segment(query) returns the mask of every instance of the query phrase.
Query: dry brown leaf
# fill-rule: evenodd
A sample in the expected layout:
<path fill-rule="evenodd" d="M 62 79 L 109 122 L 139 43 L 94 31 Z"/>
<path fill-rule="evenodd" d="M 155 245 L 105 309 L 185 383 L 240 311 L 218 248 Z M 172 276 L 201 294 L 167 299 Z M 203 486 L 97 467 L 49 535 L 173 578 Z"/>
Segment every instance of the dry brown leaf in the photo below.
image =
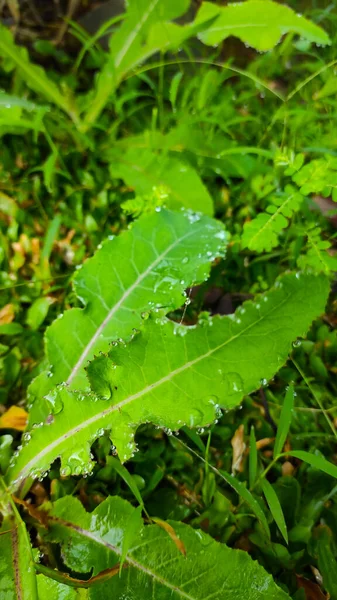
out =
<path fill-rule="evenodd" d="M 7 324 L 11 323 L 13 321 L 15 314 L 15 312 L 14 305 L 10 303 L 4 306 L 0 311 L 0 325 Z"/>
<path fill-rule="evenodd" d="M 32 260 L 33 264 L 37 265 L 40 261 L 40 240 L 37 238 L 32 238 L 31 243 Z"/>
<path fill-rule="evenodd" d="M 243 472 L 243 459 L 246 447 L 244 440 L 244 426 L 245 425 L 241 424 L 236 431 L 231 441 L 232 449 L 233 447 L 232 470 L 233 473 L 238 472 Z"/>
<path fill-rule="evenodd" d="M 257 441 L 256 444 L 257 449 L 260 450 L 271 444 L 274 440 L 276 438 L 264 438 Z"/>
<path fill-rule="evenodd" d="M 327 600 L 327 598 L 319 586 L 315 583 L 301 576 L 296 575 L 297 580 L 297 584 L 299 588 L 304 588 L 306 596 L 306 600 Z"/>
<path fill-rule="evenodd" d="M 25 410 L 20 407 L 16 406 L 11 406 L 0 418 L 0 428 L 8 429 L 15 429 L 19 431 L 24 431 L 27 423 L 28 414 Z"/>
<path fill-rule="evenodd" d="M 285 461 L 282 465 L 282 475 L 285 476 L 292 476 L 295 469 L 294 465 L 290 462 L 289 461 Z"/>

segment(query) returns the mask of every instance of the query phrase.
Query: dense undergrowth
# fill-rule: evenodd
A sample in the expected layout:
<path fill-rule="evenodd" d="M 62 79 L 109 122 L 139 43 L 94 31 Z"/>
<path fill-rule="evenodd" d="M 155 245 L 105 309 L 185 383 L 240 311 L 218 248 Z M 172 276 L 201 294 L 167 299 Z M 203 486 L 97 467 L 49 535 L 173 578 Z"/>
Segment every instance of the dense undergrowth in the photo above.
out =
<path fill-rule="evenodd" d="M 0 25 L 0 248 L 1 308 L 0 468 L 1 472 L 0 591 L 4 598 L 224 599 L 274 600 L 337 599 L 337 517 L 336 412 L 337 375 L 336 230 L 337 218 L 336 71 L 337 18 L 334 3 L 319 6 L 290 2 L 291 9 L 267 0 L 252 0 L 223 7 L 203 1 L 193 21 L 183 25 L 173 22 L 187 10 L 189 1 L 132 0 L 126 14 L 107 23 L 92 39 L 74 22 L 68 23 L 68 36 L 79 40 L 79 50 L 37 39 L 28 49 L 15 45 L 11 31 Z M 111 31 L 110 51 L 103 50 L 98 38 Z"/>

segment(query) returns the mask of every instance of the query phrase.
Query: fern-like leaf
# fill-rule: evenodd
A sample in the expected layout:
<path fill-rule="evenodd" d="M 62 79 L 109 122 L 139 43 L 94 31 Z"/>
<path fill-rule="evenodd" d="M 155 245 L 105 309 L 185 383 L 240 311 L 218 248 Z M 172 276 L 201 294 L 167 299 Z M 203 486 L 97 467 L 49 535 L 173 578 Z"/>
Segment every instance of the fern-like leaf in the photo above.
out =
<path fill-rule="evenodd" d="M 323 272 L 327 274 L 337 271 L 337 256 L 329 253 L 331 246 L 330 240 L 324 240 L 321 235 L 321 229 L 314 225 L 311 228 L 308 224 L 308 228 L 305 233 L 307 237 L 308 247 L 307 252 L 299 257 L 297 261 L 298 266 L 303 269 L 308 267 L 316 272 Z"/>
<path fill-rule="evenodd" d="M 300 188 L 300 192 L 305 195 L 314 194 L 322 194 L 324 197 L 331 196 L 333 200 L 337 202 L 337 158 L 328 155 L 323 159 L 315 159 L 304 165 L 298 172 L 293 175 L 292 179 Z"/>
<path fill-rule="evenodd" d="M 261 213 L 255 218 L 245 223 L 242 238 L 242 245 L 252 250 L 260 252 L 265 250 L 269 251 L 279 244 L 279 235 L 289 225 L 289 220 L 295 212 L 299 210 L 303 201 L 303 196 L 295 190 L 292 186 L 287 185 L 283 194 L 273 196 L 271 199 L 271 204 L 267 207 L 266 212 Z"/>
<path fill-rule="evenodd" d="M 313 319 L 323 312 L 329 289 L 327 277 L 307 274 L 289 274 L 278 280 L 274 289 L 239 308 L 234 317 L 216 317 L 193 327 L 180 326 L 166 319 L 148 319 L 139 333 L 127 344 L 122 343 L 115 345 L 107 356 L 101 355 L 89 365 L 88 372 L 94 395 L 78 394 L 61 385 L 49 395 L 50 405 L 55 408 L 42 426 L 33 429 L 24 436 L 25 443 L 8 472 L 8 480 L 15 489 L 27 476 L 41 476 L 56 458 L 61 457 L 62 475 L 89 473 L 94 465 L 90 456 L 90 446 L 96 438 L 108 431 L 122 461 L 126 461 L 136 450 L 134 435 L 139 424 L 151 422 L 174 431 L 185 425 L 192 427 L 205 426 L 215 420 L 221 407 L 231 408 L 237 405 L 243 397 L 260 387 L 262 381 L 270 379 L 286 361 L 293 340 L 305 334 Z"/>

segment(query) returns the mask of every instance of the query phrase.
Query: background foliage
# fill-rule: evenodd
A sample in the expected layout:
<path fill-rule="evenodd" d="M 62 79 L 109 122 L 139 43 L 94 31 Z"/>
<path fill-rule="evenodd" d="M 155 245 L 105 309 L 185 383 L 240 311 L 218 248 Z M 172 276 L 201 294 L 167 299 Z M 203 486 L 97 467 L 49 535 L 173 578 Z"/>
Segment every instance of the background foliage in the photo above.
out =
<path fill-rule="evenodd" d="M 336 17 L 334 3 L 288 1 L 290 8 L 264 0 L 252 0 L 231 7 L 204 1 L 194 20 L 180 21 L 189 2 L 131 1 L 125 19 L 113 18 L 92 38 L 72 19 L 60 39 L 50 28 L 19 47 L 13 39 L 23 40 L 19 5 L 8 1 L 5 15 L 18 20 L 11 30 L 0 25 L 0 190 L 1 366 L 0 469 L 7 477 L 1 497 L 2 591 L 14 598 L 20 588 L 30 598 L 133 597 L 171 597 L 177 588 L 195 598 L 232 596 L 240 580 L 239 598 L 247 595 L 255 580 L 257 598 L 283 599 L 337 598 L 336 463 L 336 240 L 337 160 L 334 130 L 336 118 Z M 204 384 L 201 371 L 178 382 L 184 392 L 164 391 L 173 404 L 162 404 L 161 395 L 150 397 L 150 414 L 145 400 L 125 423 L 122 415 L 110 438 L 104 421 L 99 432 L 65 444 L 61 465 L 58 437 L 65 424 L 103 412 L 117 376 L 119 401 L 139 391 L 142 352 L 151 346 L 147 375 L 149 386 L 159 371 L 167 378 L 162 349 L 179 357 L 191 337 L 190 353 L 204 352 L 206 341 L 225 336 L 227 327 L 239 328 L 265 305 L 284 294 L 289 297 L 282 313 L 259 333 L 251 355 L 248 340 L 233 349 L 235 369 L 224 364 L 226 389 L 214 363 L 205 365 L 211 381 Z M 137 313 L 124 323 L 121 312 L 92 353 L 107 352 L 111 339 L 128 339 L 146 316 L 143 330 L 124 347 L 123 342 L 92 362 L 88 371 L 91 388 L 100 399 L 85 398 L 79 411 L 76 390 L 88 384 L 84 370 L 74 390 L 53 388 L 70 377 L 61 364 L 64 357 L 71 360 L 77 333 L 87 343 L 90 319 L 104 320 L 103 310 L 113 311 L 119 291 L 139 280 L 130 262 L 130 248 L 134 246 L 137 270 L 149 269 L 146 291 L 137 286 L 126 307 Z M 146 239 L 165 246 L 168 223 L 178 237 L 193 232 L 191 245 L 180 243 L 159 271 L 153 267 Z M 191 415 L 191 405 L 182 399 L 204 385 L 209 401 L 204 419 Z M 23 472 L 37 477 L 18 489 L 16 480 Z M 114 32 L 108 50 L 98 40 L 105 32 Z M 182 414 L 167 421 L 177 400 Z M 240 577 L 229 582 L 226 564 Z M 236 362 L 244 356 L 249 364 L 240 371 Z M 198 325 L 185 336 L 179 335 L 186 325 Z M 287 271 L 308 271 L 298 279 Z M 207 572 L 214 564 L 223 566 L 218 573 Z M 45 462 L 36 459 L 52 447 Z M 273 288 L 277 278 L 287 289 Z M 112 261 L 113 277 L 104 261 Z M 52 414 L 50 425 L 38 427 Z M 326 305 L 328 279 L 331 292 Z M 146 553 L 137 546 L 147 544 Z"/>

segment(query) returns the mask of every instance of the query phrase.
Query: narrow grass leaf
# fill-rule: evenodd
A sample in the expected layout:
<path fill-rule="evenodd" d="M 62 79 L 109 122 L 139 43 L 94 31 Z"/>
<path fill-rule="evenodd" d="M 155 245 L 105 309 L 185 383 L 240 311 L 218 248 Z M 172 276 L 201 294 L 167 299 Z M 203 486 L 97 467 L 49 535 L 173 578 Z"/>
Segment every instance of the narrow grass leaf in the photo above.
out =
<path fill-rule="evenodd" d="M 281 453 L 286 439 L 289 431 L 292 415 L 294 404 L 294 400 L 295 394 L 293 385 L 289 385 L 287 390 L 282 409 L 278 426 L 276 438 L 274 448 L 274 458 Z"/>
<path fill-rule="evenodd" d="M 223 477 L 226 481 L 237 493 L 241 499 L 247 503 L 252 511 L 256 516 L 259 521 L 263 527 L 269 539 L 270 537 L 270 532 L 266 517 L 263 512 L 261 507 L 250 491 L 248 490 L 244 484 L 228 473 L 222 470 L 220 472 Z"/>
<path fill-rule="evenodd" d="M 333 477 L 337 479 L 337 466 L 320 456 L 304 451 L 298 450 L 300 451 L 292 451 L 287 453 L 287 455 L 297 458 L 303 461 Z"/>
<path fill-rule="evenodd" d="M 127 469 L 122 465 L 118 459 L 113 457 L 109 457 L 109 462 L 124 481 L 127 485 L 139 503 L 140 507 L 144 510 L 144 504 L 140 492 L 131 475 Z"/>
<path fill-rule="evenodd" d="M 251 489 L 256 481 L 257 467 L 258 455 L 257 450 L 256 439 L 254 426 L 252 426 L 250 432 L 250 442 L 249 465 L 249 485 Z"/>
<path fill-rule="evenodd" d="M 286 543 L 288 544 L 288 537 L 287 528 L 282 509 L 280 502 L 276 493 L 274 489 L 267 479 L 262 479 L 262 486 L 263 492 L 272 515 L 274 520 L 280 531 Z"/>

